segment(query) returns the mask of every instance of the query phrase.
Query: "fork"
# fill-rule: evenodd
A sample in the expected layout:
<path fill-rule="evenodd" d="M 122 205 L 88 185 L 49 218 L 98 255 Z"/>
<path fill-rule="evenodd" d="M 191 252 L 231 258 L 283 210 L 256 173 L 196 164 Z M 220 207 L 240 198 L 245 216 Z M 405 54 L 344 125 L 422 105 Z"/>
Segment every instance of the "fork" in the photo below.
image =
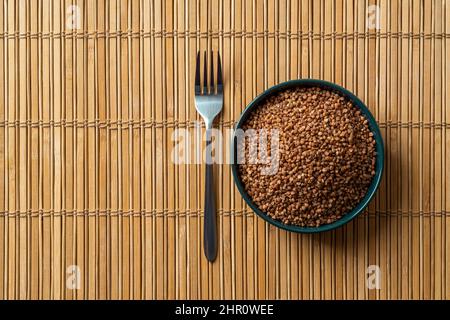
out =
<path fill-rule="evenodd" d="M 208 91 L 207 62 L 207 55 L 204 51 L 203 84 L 201 84 L 200 75 L 200 52 L 197 53 L 195 83 L 195 104 L 197 112 L 201 115 L 205 123 L 206 131 L 206 162 L 205 185 L 204 216 L 204 252 L 207 259 L 211 262 L 215 260 L 217 253 L 216 207 L 215 204 L 215 196 L 213 178 L 213 166 L 211 153 L 209 149 L 211 142 L 211 131 L 214 119 L 221 112 L 223 105 L 223 94 L 222 71 L 221 67 L 220 54 L 217 52 L 217 82 L 215 87 L 214 78 L 214 73 L 213 52 L 211 52 L 210 63 L 210 83 Z"/>

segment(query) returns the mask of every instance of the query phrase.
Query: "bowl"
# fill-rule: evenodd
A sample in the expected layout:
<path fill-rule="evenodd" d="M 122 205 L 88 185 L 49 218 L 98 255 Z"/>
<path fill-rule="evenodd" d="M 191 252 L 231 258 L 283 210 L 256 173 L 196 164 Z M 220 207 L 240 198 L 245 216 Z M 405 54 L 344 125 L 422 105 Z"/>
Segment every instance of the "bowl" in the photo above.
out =
<path fill-rule="evenodd" d="M 353 210 L 345 214 L 339 219 L 332 223 L 321 225 L 317 227 L 304 227 L 286 224 L 272 218 L 264 212 L 259 209 L 245 190 L 244 186 L 239 176 L 237 158 L 237 139 L 236 132 L 233 134 L 231 155 L 233 160 L 231 166 L 234 179 L 237 188 L 245 201 L 256 214 L 266 221 L 275 226 L 288 231 L 299 233 L 315 233 L 327 231 L 339 228 L 353 219 L 363 212 L 374 195 L 379 185 L 382 176 L 384 160 L 384 149 L 383 142 L 379 128 L 374 118 L 364 103 L 352 93 L 346 89 L 336 84 L 322 80 L 312 79 L 300 79 L 296 80 L 292 80 L 278 84 L 266 90 L 255 98 L 245 109 L 241 115 L 234 129 L 240 129 L 253 110 L 259 106 L 267 97 L 277 92 L 291 88 L 306 87 L 318 87 L 335 92 L 348 99 L 353 103 L 355 107 L 359 108 L 368 121 L 369 127 L 374 135 L 376 155 L 375 174 L 365 196 Z"/>

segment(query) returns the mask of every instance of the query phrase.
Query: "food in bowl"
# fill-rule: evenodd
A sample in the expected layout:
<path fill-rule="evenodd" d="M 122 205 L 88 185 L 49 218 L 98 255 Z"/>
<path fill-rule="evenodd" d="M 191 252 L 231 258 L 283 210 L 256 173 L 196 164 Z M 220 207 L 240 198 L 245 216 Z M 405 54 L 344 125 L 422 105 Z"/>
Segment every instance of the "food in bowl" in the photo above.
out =
<path fill-rule="evenodd" d="M 272 94 L 253 110 L 242 125 L 243 130 L 278 130 L 279 142 L 278 146 L 279 158 L 278 170 L 273 174 L 262 174 L 260 168 L 261 164 L 249 161 L 251 148 L 248 142 L 238 147 L 246 158 L 238 166 L 238 173 L 246 192 L 259 209 L 272 218 L 285 224 L 306 227 L 316 227 L 335 222 L 358 205 L 366 194 L 375 175 L 376 153 L 376 142 L 367 120 L 358 107 L 354 106 L 350 100 L 331 90 L 317 87 L 297 87 L 283 90 Z"/>

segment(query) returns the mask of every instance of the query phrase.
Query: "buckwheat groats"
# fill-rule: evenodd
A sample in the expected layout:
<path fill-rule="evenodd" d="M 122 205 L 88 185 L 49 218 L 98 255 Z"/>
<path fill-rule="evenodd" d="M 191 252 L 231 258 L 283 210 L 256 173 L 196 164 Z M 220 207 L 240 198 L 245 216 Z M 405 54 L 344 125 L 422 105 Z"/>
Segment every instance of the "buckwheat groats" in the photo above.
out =
<path fill-rule="evenodd" d="M 242 129 L 268 130 L 277 129 L 279 133 L 279 162 L 278 171 L 272 175 L 261 174 L 261 164 L 249 164 L 249 140 L 244 146 L 246 159 L 245 163 L 239 165 L 239 174 L 247 192 L 257 206 L 269 216 L 286 224 L 313 227 L 334 222 L 353 209 L 365 195 L 375 173 L 375 141 L 367 120 L 353 103 L 336 93 L 324 89 L 314 88 L 299 88 L 286 90 L 271 96 L 255 109 L 243 125 Z"/>

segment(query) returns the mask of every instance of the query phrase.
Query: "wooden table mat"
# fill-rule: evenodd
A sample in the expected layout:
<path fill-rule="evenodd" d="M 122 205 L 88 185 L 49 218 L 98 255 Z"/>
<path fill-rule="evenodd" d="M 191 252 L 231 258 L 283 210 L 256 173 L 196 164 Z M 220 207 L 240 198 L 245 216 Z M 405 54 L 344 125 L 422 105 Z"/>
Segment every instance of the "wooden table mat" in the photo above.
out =
<path fill-rule="evenodd" d="M 0 299 L 90 299 L 99 298 L 130 299 L 198 298 L 367 299 L 450 298 L 450 141 L 450 0 L 427 0 L 280 0 L 164 1 L 160 0 L 42 1 L 0 1 Z M 357 94 L 368 106 L 381 126 L 386 152 L 385 173 L 379 190 L 366 213 L 339 230 L 317 235 L 299 235 L 278 230 L 255 216 L 243 201 L 233 183 L 229 164 L 215 165 L 218 197 L 219 245 L 218 259 L 212 265 L 205 260 L 202 247 L 203 165 L 173 163 L 174 132 L 183 129 L 193 134 L 198 117 L 193 100 L 196 50 L 212 49 L 221 51 L 225 86 L 225 104 L 216 126 L 224 132 L 229 131 L 247 103 L 266 88 L 284 80 L 311 77 L 337 82 Z M 379 289 L 366 284 L 378 269 Z"/>

